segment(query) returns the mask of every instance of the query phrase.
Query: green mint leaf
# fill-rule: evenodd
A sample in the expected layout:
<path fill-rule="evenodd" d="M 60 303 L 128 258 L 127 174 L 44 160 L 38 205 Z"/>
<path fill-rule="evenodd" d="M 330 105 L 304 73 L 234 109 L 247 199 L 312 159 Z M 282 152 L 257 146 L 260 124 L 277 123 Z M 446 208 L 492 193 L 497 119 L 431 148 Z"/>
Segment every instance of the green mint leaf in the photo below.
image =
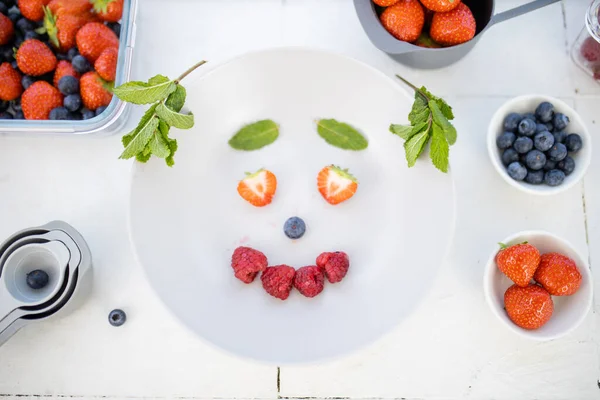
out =
<path fill-rule="evenodd" d="M 186 98 L 186 89 L 178 83 L 176 89 L 173 93 L 170 94 L 165 102 L 166 106 L 176 112 L 180 112 L 184 105 Z"/>
<path fill-rule="evenodd" d="M 159 129 L 157 128 L 152 136 L 148 145 L 151 152 L 154 156 L 161 158 L 165 158 L 170 155 L 170 150 L 167 143 Z M 160 121 L 159 124 L 164 122 Z"/>
<path fill-rule="evenodd" d="M 247 125 L 241 128 L 228 142 L 231 147 L 238 150 L 250 151 L 259 149 L 274 142 L 279 137 L 279 127 L 273 120 L 262 120 Z"/>
<path fill-rule="evenodd" d="M 170 155 L 166 157 L 166 162 L 169 167 L 171 167 L 175 164 L 174 159 L 174 155 L 178 148 L 177 141 L 178 140 L 173 139 L 169 139 L 167 140 L 170 152 Z"/>
<path fill-rule="evenodd" d="M 133 139 L 129 141 L 123 152 L 120 157 L 122 159 L 128 159 L 134 157 L 139 153 L 143 151 L 150 140 L 154 132 L 157 128 L 159 123 L 159 119 L 153 115 L 145 124 L 141 125 L 141 124 L 136 128 Z"/>
<path fill-rule="evenodd" d="M 150 104 L 167 98 L 170 94 L 176 90 L 176 84 L 163 75 L 156 75 L 147 82 L 135 81 L 127 82 L 120 86 L 113 88 L 112 92 L 121 100 L 135 104 Z"/>
<path fill-rule="evenodd" d="M 441 111 L 445 117 L 449 120 L 453 120 L 454 116 L 452 108 L 442 99 L 436 99 L 436 102 Z"/>
<path fill-rule="evenodd" d="M 395 124 L 391 124 L 389 129 L 392 133 L 397 135 L 403 139 L 406 140 L 410 139 L 410 135 L 413 130 L 413 127 L 411 126 Z"/>
<path fill-rule="evenodd" d="M 434 122 L 432 129 L 432 136 L 430 148 L 430 157 L 435 167 L 444 173 L 448 173 L 449 159 L 449 145 L 443 130 L 444 129 Z"/>
<path fill-rule="evenodd" d="M 175 164 L 174 159 L 174 155 L 178 148 L 176 140 L 168 137 L 169 133 L 170 127 L 165 121 L 160 121 L 158 130 L 163 139 L 167 146 L 169 154 L 165 158 L 166 163 L 170 168 Z"/>
<path fill-rule="evenodd" d="M 429 106 L 431 110 L 434 122 L 442 129 L 447 141 L 449 145 L 453 145 L 456 141 L 457 137 L 457 133 L 455 128 L 448 120 L 442 112 L 439 107 L 436 101 L 430 99 Z"/>
<path fill-rule="evenodd" d="M 134 130 L 127 134 L 122 137 L 122 142 L 124 147 L 127 147 L 139 132 L 140 129 L 155 115 L 155 111 L 157 104 L 150 107 L 144 114 L 140 120 L 137 126 Z"/>
<path fill-rule="evenodd" d="M 136 156 L 136 160 L 141 163 L 146 163 L 151 158 L 152 154 L 150 151 L 149 146 L 148 148 L 147 146 L 148 150 L 141 153 L 138 153 Z"/>
<path fill-rule="evenodd" d="M 429 138 L 429 127 L 428 127 L 415 135 L 408 141 L 404 142 L 405 155 L 409 168 L 414 166 L 418 158 L 422 152 Z"/>
<path fill-rule="evenodd" d="M 328 143 L 336 147 L 343 149 L 356 151 L 366 149 L 368 146 L 368 141 L 360 132 L 348 124 L 334 120 L 336 119 L 322 119 L 317 121 L 317 130 L 319 135 Z"/>
<path fill-rule="evenodd" d="M 194 118 L 192 113 L 184 114 L 179 113 L 174 111 L 165 105 L 166 104 L 162 102 L 158 104 L 156 110 L 156 114 L 164 121 L 171 126 L 181 129 L 189 129 L 193 127 L 194 123 Z"/>
<path fill-rule="evenodd" d="M 413 126 L 427 121 L 429 117 L 430 111 L 429 111 L 427 102 L 423 98 L 419 93 L 415 93 L 415 100 L 411 111 L 409 114 L 408 118 L 410 122 Z"/>

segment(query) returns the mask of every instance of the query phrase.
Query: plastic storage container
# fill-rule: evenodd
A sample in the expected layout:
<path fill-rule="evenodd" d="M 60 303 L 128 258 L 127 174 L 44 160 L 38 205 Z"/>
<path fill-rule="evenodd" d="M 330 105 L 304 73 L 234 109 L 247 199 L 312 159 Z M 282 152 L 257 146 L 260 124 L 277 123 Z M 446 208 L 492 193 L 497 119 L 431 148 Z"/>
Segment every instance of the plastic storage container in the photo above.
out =
<path fill-rule="evenodd" d="M 63 120 L 59 121 L 49 120 L 0 120 L 0 135 L 69 135 L 109 135 L 117 133 L 126 121 L 129 110 L 128 105 L 114 96 L 111 102 L 103 113 L 93 118 L 86 120 Z M 137 10 L 137 0 L 124 0 L 124 4 L 119 45 L 118 62 L 115 83 L 115 87 L 129 81 L 133 51 L 135 40 L 135 32 L 136 28 L 135 21 Z"/>
<path fill-rule="evenodd" d="M 571 55 L 575 63 L 585 71 L 589 75 L 600 84 L 600 0 L 595 0 L 590 6 L 588 11 L 585 16 L 585 25 L 574 44 L 571 50 Z"/>

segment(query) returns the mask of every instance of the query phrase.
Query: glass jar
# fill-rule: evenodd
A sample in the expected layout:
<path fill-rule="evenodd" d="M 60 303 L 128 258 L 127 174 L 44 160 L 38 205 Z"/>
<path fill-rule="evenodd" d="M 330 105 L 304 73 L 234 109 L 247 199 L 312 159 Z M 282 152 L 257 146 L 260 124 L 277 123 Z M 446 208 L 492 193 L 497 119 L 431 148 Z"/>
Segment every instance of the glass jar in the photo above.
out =
<path fill-rule="evenodd" d="M 600 84 L 600 0 L 594 0 L 587 12 L 585 18 L 585 26 L 580 33 L 571 50 L 571 56 L 575 63 Z"/>

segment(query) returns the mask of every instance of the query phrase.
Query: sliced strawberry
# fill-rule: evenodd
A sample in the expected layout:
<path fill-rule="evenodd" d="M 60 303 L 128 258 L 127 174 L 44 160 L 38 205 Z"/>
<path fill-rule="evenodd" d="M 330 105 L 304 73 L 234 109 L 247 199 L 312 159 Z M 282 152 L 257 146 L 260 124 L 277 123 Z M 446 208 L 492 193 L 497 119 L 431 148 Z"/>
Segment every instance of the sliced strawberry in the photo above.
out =
<path fill-rule="evenodd" d="M 270 204 L 276 191 L 277 183 L 276 176 L 271 172 L 265 169 L 261 169 L 254 174 L 247 173 L 247 176 L 239 182 L 237 190 L 241 197 L 256 207 L 262 207 Z"/>
<path fill-rule="evenodd" d="M 317 179 L 317 183 L 319 191 L 325 200 L 334 206 L 352 197 L 355 193 L 357 189 L 358 183 L 355 177 L 350 174 L 347 169 L 342 169 L 334 165 L 330 165 L 322 169 L 319 173 Z"/>

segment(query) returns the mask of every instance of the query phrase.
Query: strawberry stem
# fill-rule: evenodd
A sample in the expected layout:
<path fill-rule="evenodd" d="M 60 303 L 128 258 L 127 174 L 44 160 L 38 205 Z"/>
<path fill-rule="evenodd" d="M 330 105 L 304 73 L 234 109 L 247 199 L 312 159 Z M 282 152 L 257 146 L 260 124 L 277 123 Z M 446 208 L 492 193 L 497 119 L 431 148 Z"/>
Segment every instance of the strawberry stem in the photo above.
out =
<path fill-rule="evenodd" d="M 193 66 L 191 67 L 178 77 L 174 82 L 177 84 L 182 80 L 188 75 L 196 69 L 206 63 L 204 60 L 197 63 Z"/>

